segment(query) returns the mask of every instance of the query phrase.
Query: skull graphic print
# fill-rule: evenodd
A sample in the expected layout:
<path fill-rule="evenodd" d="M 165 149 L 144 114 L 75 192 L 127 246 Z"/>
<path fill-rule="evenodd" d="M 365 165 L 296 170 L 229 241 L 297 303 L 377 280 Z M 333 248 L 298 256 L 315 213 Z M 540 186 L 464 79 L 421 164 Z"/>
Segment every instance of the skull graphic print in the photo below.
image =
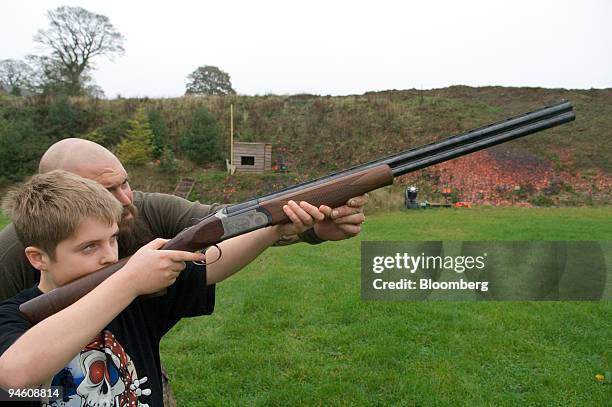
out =
<path fill-rule="evenodd" d="M 64 399 L 42 404 L 52 406 L 98 406 L 102 407 L 119 406 L 148 406 L 139 399 L 151 395 L 151 390 L 146 388 L 147 377 L 138 378 L 134 364 L 121 345 L 110 331 L 105 330 L 89 344 L 63 369 L 52 380 L 50 386 L 62 386 L 64 390 Z"/>

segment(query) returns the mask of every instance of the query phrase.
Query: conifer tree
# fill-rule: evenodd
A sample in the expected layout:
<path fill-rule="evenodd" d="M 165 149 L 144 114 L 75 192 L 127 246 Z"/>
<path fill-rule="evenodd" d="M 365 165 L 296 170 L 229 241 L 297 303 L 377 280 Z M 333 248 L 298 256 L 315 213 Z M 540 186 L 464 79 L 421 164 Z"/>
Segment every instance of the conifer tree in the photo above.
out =
<path fill-rule="evenodd" d="M 181 142 L 182 149 L 186 156 L 192 161 L 198 164 L 203 164 L 213 162 L 221 158 L 221 153 L 219 143 L 219 132 L 216 121 L 205 107 L 201 107 L 194 115 L 191 126 L 184 132 Z"/>
<path fill-rule="evenodd" d="M 124 137 L 117 148 L 117 155 L 124 164 L 133 165 L 142 165 L 150 160 L 153 150 L 152 142 L 153 134 L 151 129 L 144 109 L 140 108 L 136 113 L 133 119 L 128 121 L 129 127 Z"/>

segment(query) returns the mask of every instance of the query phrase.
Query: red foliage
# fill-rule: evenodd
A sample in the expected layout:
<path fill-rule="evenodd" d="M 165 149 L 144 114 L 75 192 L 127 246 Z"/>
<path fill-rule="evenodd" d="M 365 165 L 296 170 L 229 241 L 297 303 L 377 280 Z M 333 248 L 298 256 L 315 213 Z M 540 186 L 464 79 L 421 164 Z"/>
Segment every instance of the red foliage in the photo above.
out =
<path fill-rule="evenodd" d="M 532 206 L 529 202 L 529 198 L 538 193 L 558 193 L 561 189 L 570 187 L 574 191 L 586 193 L 596 193 L 600 191 L 609 191 L 612 184 L 612 179 L 601 173 L 591 173 L 584 177 L 580 170 L 571 173 L 561 168 L 573 168 L 572 151 L 557 151 L 559 167 L 555 169 L 549 162 L 530 155 L 504 152 L 493 150 L 485 150 L 433 166 L 428 169 L 402 177 L 401 184 L 411 184 L 419 177 L 436 182 L 431 187 L 440 192 L 449 187 L 461 200 L 475 204 L 496 205 Z"/>

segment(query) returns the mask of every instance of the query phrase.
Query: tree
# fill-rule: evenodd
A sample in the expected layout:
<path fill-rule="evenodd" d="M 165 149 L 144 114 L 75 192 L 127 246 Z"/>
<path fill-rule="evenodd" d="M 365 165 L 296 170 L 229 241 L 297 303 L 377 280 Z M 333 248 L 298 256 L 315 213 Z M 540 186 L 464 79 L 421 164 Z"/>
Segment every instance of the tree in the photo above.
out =
<path fill-rule="evenodd" d="M 181 145 L 183 151 L 189 159 L 198 164 L 204 164 L 208 162 L 212 162 L 220 158 L 221 154 L 219 146 L 219 131 L 215 119 L 211 116 L 206 108 L 202 108 L 195 113 L 191 127 L 187 129 L 183 135 Z"/>
<path fill-rule="evenodd" d="M 225 73 L 217 67 L 206 65 L 197 68 L 194 72 L 187 76 L 188 82 L 186 86 L 186 95 L 223 95 L 234 94 L 236 93 L 232 87 L 229 74 Z"/>
<path fill-rule="evenodd" d="M 161 155 L 159 159 L 159 172 L 166 174 L 173 174 L 177 172 L 180 168 L 177 160 L 172 150 L 169 146 L 165 146 L 163 150 Z"/>
<path fill-rule="evenodd" d="M 162 155 L 165 149 L 168 145 L 168 132 L 166 124 L 160 112 L 155 110 L 148 111 L 148 119 L 153 135 L 152 139 L 153 153 L 153 157 L 159 159 Z"/>
<path fill-rule="evenodd" d="M 0 111 L 0 186 L 18 181 L 36 171 L 38 161 L 41 155 L 51 143 L 47 137 L 41 135 L 41 132 L 31 111 L 27 110 L 24 114 L 20 114 L 7 120 Z"/>
<path fill-rule="evenodd" d="M 72 90 L 73 86 L 65 69 L 61 62 L 49 56 L 27 55 L 26 58 L 30 65 L 33 73 L 30 85 L 33 91 L 49 95 L 71 95 L 75 93 Z M 92 68 L 88 68 L 81 73 L 80 80 L 80 89 L 79 94 L 97 98 L 104 97 L 104 92 L 94 81 L 90 74 Z"/>
<path fill-rule="evenodd" d="M 65 90 L 68 95 L 80 95 L 84 93 L 83 75 L 93 68 L 92 61 L 95 57 L 103 55 L 110 57 L 124 53 L 123 43 L 124 37 L 115 29 L 106 16 L 93 13 L 79 7 L 63 6 L 47 13 L 50 25 L 48 29 L 39 31 L 34 37 L 34 41 L 39 43 L 51 53 L 45 63 L 47 69 L 53 72 L 53 77 L 65 85 Z"/>
<path fill-rule="evenodd" d="M 1 61 L 0 62 L 0 84 L 5 85 L 10 91 L 10 93 L 16 96 L 22 96 L 25 91 L 30 91 L 32 88 L 33 70 L 28 64 L 23 61 L 11 59 L 6 59 Z"/>
<path fill-rule="evenodd" d="M 153 148 L 152 143 L 153 134 L 149 125 L 146 113 L 142 107 L 136 113 L 133 119 L 129 121 L 130 128 L 128 129 L 124 138 L 117 147 L 117 155 L 122 162 L 126 164 L 137 165 L 142 165 L 150 160 Z"/>
<path fill-rule="evenodd" d="M 63 68 L 60 63 L 51 57 L 35 55 L 27 55 L 26 59 L 34 71 L 32 86 L 37 92 L 47 94 L 68 94 L 68 85 L 66 76 L 63 72 Z"/>
<path fill-rule="evenodd" d="M 87 118 L 83 115 L 83 111 L 75 108 L 67 95 L 60 95 L 51 99 L 48 104 L 47 131 L 52 137 L 60 138 L 65 137 L 76 137 L 86 126 Z"/>

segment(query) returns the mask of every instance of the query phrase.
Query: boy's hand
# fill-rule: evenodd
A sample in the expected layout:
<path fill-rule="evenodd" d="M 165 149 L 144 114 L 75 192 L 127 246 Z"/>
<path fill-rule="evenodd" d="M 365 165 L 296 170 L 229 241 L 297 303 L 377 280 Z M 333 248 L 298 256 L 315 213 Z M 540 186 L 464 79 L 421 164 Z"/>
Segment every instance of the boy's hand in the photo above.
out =
<path fill-rule="evenodd" d="M 175 282 L 181 272 L 185 267 L 185 261 L 204 261 L 206 256 L 202 253 L 195 253 L 183 251 L 169 250 L 158 250 L 169 240 L 165 239 L 157 238 L 141 248 L 134 254 L 123 268 L 124 272 L 130 273 L 129 276 L 131 287 L 135 290 L 136 296 L 154 293 L 171 285 Z"/>

